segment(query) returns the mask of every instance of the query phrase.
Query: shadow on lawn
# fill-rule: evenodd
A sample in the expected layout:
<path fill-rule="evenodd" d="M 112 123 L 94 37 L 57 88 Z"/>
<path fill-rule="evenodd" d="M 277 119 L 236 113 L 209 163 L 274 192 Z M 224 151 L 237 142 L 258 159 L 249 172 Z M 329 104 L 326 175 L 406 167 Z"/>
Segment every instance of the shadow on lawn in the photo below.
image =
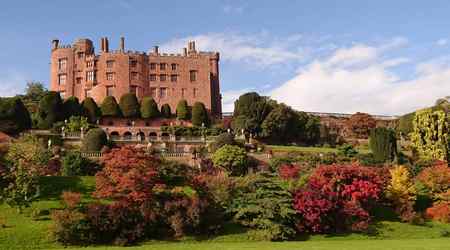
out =
<path fill-rule="evenodd" d="M 81 177 L 75 176 L 68 177 L 64 176 L 47 176 L 43 177 L 40 177 L 40 195 L 39 200 L 59 200 L 61 195 L 65 191 L 69 191 L 78 192 L 84 195 L 89 195 L 93 192 L 95 188 L 94 186 L 90 186 L 83 184 L 83 181 Z"/>

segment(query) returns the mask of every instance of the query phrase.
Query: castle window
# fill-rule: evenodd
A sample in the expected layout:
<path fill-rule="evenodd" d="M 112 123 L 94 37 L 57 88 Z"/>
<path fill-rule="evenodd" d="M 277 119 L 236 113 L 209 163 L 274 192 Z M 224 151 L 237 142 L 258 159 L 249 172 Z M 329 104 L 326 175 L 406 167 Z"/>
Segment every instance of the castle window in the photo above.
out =
<path fill-rule="evenodd" d="M 156 81 L 156 74 L 150 74 L 150 78 L 149 76 L 150 81 Z"/>
<path fill-rule="evenodd" d="M 95 72 L 93 71 L 87 71 L 87 80 L 90 81 L 95 81 Z"/>
<path fill-rule="evenodd" d="M 65 58 L 61 59 L 59 59 L 58 62 L 58 69 L 61 70 L 65 70 L 67 66 L 67 59 Z"/>
<path fill-rule="evenodd" d="M 171 77 L 171 82 L 177 82 L 177 75 L 171 75 L 171 76 L 170 79 Z"/>
<path fill-rule="evenodd" d="M 131 60 L 130 62 L 130 66 L 134 68 L 135 67 L 137 66 L 137 61 L 135 60 Z"/>
<path fill-rule="evenodd" d="M 111 80 L 109 81 L 114 80 L 114 73 L 112 72 L 107 72 L 106 75 L 107 80 Z"/>
<path fill-rule="evenodd" d="M 85 58 L 84 57 L 84 52 L 78 52 L 77 55 L 79 59 Z"/>
<path fill-rule="evenodd" d="M 157 92 L 156 88 L 150 88 L 150 92 L 152 97 L 155 98 L 157 97 L 157 94 L 156 96 Z"/>
<path fill-rule="evenodd" d="M 131 72 L 131 79 L 133 80 L 137 80 L 138 78 L 138 73 L 136 72 Z"/>
<path fill-rule="evenodd" d="M 150 63 L 150 68 L 151 70 L 155 70 L 156 68 L 156 63 Z"/>
<path fill-rule="evenodd" d="M 137 95 L 137 86 L 131 86 L 130 89 L 130 93 Z"/>
<path fill-rule="evenodd" d="M 58 83 L 59 85 L 64 84 L 66 83 L 66 79 L 67 75 L 65 74 L 59 74 L 58 77 Z"/>
<path fill-rule="evenodd" d="M 196 81 L 197 77 L 197 71 L 195 70 L 191 70 L 190 73 L 190 81 L 192 82 Z"/>
<path fill-rule="evenodd" d="M 86 65 L 87 63 L 87 67 L 93 67 L 94 63 L 93 61 L 87 61 Z"/>
<path fill-rule="evenodd" d="M 186 89 L 184 88 L 181 89 L 181 95 L 183 99 L 185 96 Z"/>
<path fill-rule="evenodd" d="M 76 79 L 76 83 L 79 84 L 81 84 L 82 80 L 82 78 L 81 77 L 77 77 Z"/>
<path fill-rule="evenodd" d="M 174 70 L 178 69 L 177 68 L 177 64 L 173 63 L 171 65 L 171 69 Z"/>
<path fill-rule="evenodd" d="M 160 77 L 160 81 L 166 81 L 166 75 L 165 74 L 161 74 Z"/>
<path fill-rule="evenodd" d="M 166 68 L 166 63 L 161 63 L 160 66 L 160 70 L 165 70 Z"/>
<path fill-rule="evenodd" d="M 106 96 L 113 96 L 113 86 L 107 86 L 106 89 Z"/>
<path fill-rule="evenodd" d="M 194 98 L 197 97 L 197 90 L 195 87 L 193 90 L 193 96 Z"/>
<path fill-rule="evenodd" d="M 114 65 L 114 61 L 113 60 L 109 60 L 106 62 L 107 68 L 113 68 Z"/>
<path fill-rule="evenodd" d="M 165 98 L 167 95 L 167 88 L 160 88 L 160 98 Z"/>

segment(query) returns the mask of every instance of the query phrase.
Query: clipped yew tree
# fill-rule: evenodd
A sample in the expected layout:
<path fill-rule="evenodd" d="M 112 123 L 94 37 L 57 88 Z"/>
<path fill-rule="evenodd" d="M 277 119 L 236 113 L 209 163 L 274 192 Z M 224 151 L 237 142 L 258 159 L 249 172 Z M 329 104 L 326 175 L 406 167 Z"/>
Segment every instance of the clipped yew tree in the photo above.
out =
<path fill-rule="evenodd" d="M 94 99 L 90 97 L 87 97 L 82 103 L 83 115 L 89 119 L 87 120 L 91 123 L 95 123 L 98 120 L 101 115 L 101 112 Z"/>
<path fill-rule="evenodd" d="M 16 97 L 11 98 L 0 98 L 0 131 L 7 133 L 17 133 L 30 128 L 32 123 L 30 115 L 20 98 Z"/>
<path fill-rule="evenodd" d="M 107 96 L 103 101 L 100 108 L 101 110 L 102 116 L 109 117 L 120 117 L 121 115 L 121 111 L 119 106 L 114 96 Z"/>
<path fill-rule="evenodd" d="M 170 118 L 172 115 L 171 109 L 169 104 L 163 104 L 161 107 L 161 113 L 162 117 L 166 118 Z"/>
<path fill-rule="evenodd" d="M 89 130 L 83 139 L 82 144 L 82 150 L 85 151 L 99 151 L 101 150 L 103 146 L 107 145 L 107 136 L 105 132 L 100 128 L 95 128 Z"/>
<path fill-rule="evenodd" d="M 37 126 L 41 129 L 48 129 L 52 127 L 55 122 L 60 121 L 64 119 L 63 104 L 59 92 L 50 91 L 41 99 L 39 103 L 38 120 Z"/>
<path fill-rule="evenodd" d="M 77 97 L 72 96 L 70 97 L 64 101 L 63 105 L 64 113 L 65 118 L 69 118 L 72 116 L 80 116 L 82 113 L 82 108 Z"/>
<path fill-rule="evenodd" d="M 382 127 L 371 130 L 369 140 L 369 146 L 374 156 L 374 159 L 379 162 L 393 161 L 397 153 L 397 147 L 395 131 L 391 129 Z"/>
<path fill-rule="evenodd" d="M 449 148 L 448 142 L 449 138 L 449 126 L 445 112 L 441 110 L 434 111 L 431 109 L 426 109 L 417 111 L 413 121 L 413 131 L 410 136 L 413 146 L 416 150 L 420 158 L 432 160 L 448 160 Z"/>
<path fill-rule="evenodd" d="M 200 102 L 195 102 L 192 108 L 192 124 L 195 126 L 202 126 L 203 123 L 206 127 L 209 123 L 209 118 L 208 113 L 204 104 Z"/>
<path fill-rule="evenodd" d="M 176 114 L 178 119 L 183 120 L 189 120 L 190 118 L 190 112 L 189 107 L 187 101 L 183 99 L 178 102 L 176 109 Z"/>
<path fill-rule="evenodd" d="M 143 118 L 147 118 L 151 119 L 152 118 L 156 118 L 160 116 L 161 115 L 158 109 L 158 106 L 154 99 L 150 97 L 144 97 L 142 101 L 140 109 L 142 119 Z"/>
<path fill-rule="evenodd" d="M 123 95 L 120 99 L 119 105 L 123 116 L 128 118 L 132 118 L 139 117 L 140 113 L 140 107 L 139 102 L 135 94 L 131 93 L 128 93 Z"/>

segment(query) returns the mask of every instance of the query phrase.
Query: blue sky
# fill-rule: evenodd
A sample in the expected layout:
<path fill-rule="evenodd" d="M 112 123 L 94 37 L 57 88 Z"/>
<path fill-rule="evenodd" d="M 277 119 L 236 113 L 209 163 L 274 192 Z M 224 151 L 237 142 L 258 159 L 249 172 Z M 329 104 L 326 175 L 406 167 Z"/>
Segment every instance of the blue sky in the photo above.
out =
<path fill-rule="evenodd" d="M 432 104 L 438 97 L 450 96 L 450 1 L 318 1 L 226 1 L 222 0 L 188 1 L 177 0 L 167 1 L 114 0 L 106 1 L 26 1 L 16 0 L 2 3 L 0 16 L 0 95 L 11 95 L 23 92 L 26 80 L 37 80 L 48 84 L 49 72 L 50 40 L 57 38 L 66 44 L 82 37 L 91 38 L 97 46 L 100 37 L 109 36 L 111 48 L 117 47 L 120 36 L 126 36 L 126 47 L 132 50 L 147 51 L 154 45 L 160 45 L 165 51 L 180 51 L 188 39 L 196 39 L 199 50 L 218 50 L 221 54 L 221 89 L 223 94 L 224 110 L 230 111 L 235 98 L 246 91 L 257 91 L 301 110 L 331 112 L 353 112 L 360 111 L 381 114 L 400 114 Z"/>

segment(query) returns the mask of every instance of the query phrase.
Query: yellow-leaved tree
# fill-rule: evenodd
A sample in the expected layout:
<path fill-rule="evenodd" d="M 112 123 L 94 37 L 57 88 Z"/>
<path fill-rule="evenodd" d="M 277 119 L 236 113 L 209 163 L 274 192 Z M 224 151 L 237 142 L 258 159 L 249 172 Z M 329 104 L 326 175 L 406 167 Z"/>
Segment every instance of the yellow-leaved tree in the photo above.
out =
<path fill-rule="evenodd" d="M 416 192 L 413 181 L 410 177 L 410 173 L 406 167 L 401 165 L 393 167 L 390 171 L 391 177 L 390 182 L 386 190 L 386 195 L 392 202 L 396 210 L 400 217 L 404 221 L 412 221 L 415 217 L 415 213 L 413 208 L 416 198 Z"/>

